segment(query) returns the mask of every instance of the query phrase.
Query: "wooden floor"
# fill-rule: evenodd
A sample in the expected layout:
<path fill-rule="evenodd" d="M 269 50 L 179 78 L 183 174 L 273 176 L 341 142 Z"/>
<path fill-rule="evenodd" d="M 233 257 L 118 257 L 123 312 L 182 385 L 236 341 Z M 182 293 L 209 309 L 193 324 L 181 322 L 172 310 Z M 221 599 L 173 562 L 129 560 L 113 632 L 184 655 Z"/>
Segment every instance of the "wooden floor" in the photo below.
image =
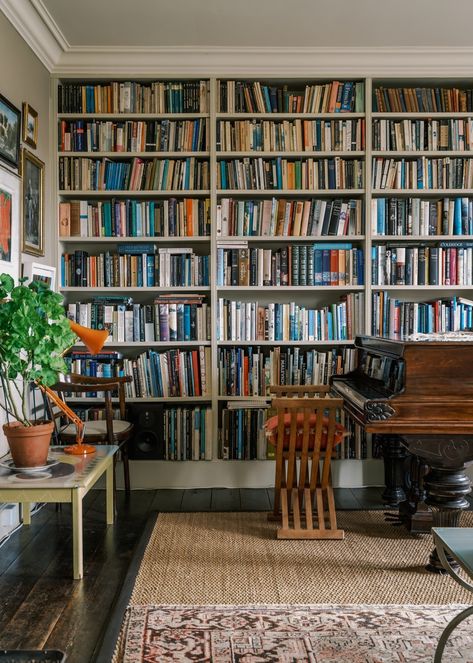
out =
<path fill-rule="evenodd" d="M 31 527 L 21 527 L 0 549 L 0 649 L 59 649 L 67 654 L 67 663 L 87 663 L 94 660 L 101 643 L 108 618 L 122 584 L 135 546 L 150 515 L 157 511 L 249 511 L 270 510 L 272 503 L 272 490 L 260 489 L 201 489 L 197 490 L 168 490 L 134 491 L 128 501 L 122 492 L 118 493 L 118 514 L 115 526 L 106 528 L 104 491 L 91 491 L 84 501 L 84 577 L 82 581 L 72 581 L 72 531 L 69 505 L 64 505 L 58 512 L 53 504 L 45 506 L 33 515 Z M 338 509 L 382 509 L 381 488 L 349 489 L 335 489 Z"/>

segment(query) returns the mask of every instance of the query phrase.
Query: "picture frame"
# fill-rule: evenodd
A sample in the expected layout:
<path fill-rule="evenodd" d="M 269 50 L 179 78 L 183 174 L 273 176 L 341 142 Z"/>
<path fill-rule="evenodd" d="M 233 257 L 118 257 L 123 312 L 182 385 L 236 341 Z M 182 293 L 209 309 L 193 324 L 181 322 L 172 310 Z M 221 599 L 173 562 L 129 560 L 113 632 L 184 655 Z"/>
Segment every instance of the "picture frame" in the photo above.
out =
<path fill-rule="evenodd" d="M 56 267 L 32 261 L 27 261 L 23 263 L 23 267 L 22 276 L 28 278 L 28 283 L 34 281 L 42 281 L 48 284 L 51 290 L 55 290 L 56 286 Z"/>
<path fill-rule="evenodd" d="M 21 117 L 21 112 L 2 95 L 0 93 L 0 160 L 12 167 L 18 169 L 20 162 L 20 139 Z"/>
<path fill-rule="evenodd" d="M 19 273 L 19 258 L 20 210 L 21 206 L 20 193 L 20 181 L 18 176 L 7 169 L 0 166 L 0 273 L 7 273 L 17 280 Z"/>
<path fill-rule="evenodd" d="M 38 256 L 44 256 L 43 240 L 44 232 L 43 224 L 44 222 L 44 163 L 29 151 L 23 148 L 22 156 L 22 251 L 26 253 Z"/>
<path fill-rule="evenodd" d="M 37 147 L 38 127 L 38 114 L 27 102 L 23 102 L 22 109 L 22 141 L 34 149 Z"/>

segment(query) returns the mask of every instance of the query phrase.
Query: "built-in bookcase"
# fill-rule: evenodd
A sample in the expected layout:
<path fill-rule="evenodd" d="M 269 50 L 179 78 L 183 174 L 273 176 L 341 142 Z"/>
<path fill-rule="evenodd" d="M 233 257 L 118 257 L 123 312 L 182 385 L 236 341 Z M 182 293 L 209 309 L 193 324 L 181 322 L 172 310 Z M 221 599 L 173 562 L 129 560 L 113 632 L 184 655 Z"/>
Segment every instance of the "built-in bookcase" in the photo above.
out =
<path fill-rule="evenodd" d="M 114 81 L 69 79 L 56 81 L 58 145 L 57 175 L 61 289 L 70 308 L 84 324 L 110 324 L 114 332 L 106 350 L 121 352 L 126 369 L 136 377 L 128 400 L 165 403 L 167 408 L 192 408 L 205 426 L 194 443 L 192 458 L 211 459 L 212 463 L 180 464 L 140 463 L 141 485 L 271 485 L 273 464 L 259 461 L 268 455 L 264 438 L 259 433 L 267 405 L 267 385 L 282 380 L 326 380 L 333 371 L 349 370 L 357 363 L 352 343 L 355 334 L 424 331 L 471 326 L 473 315 L 467 292 L 472 289 L 473 175 L 472 96 L 467 83 L 343 79 L 324 80 L 214 79 Z M 381 462 L 371 459 L 371 446 L 356 429 L 340 456 L 360 459 L 334 463 L 335 482 L 342 486 L 382 482 Z M 258 459 L 243 464 L 225 459 Z M 174 448 L 168 457 L 180 457 Z"/>

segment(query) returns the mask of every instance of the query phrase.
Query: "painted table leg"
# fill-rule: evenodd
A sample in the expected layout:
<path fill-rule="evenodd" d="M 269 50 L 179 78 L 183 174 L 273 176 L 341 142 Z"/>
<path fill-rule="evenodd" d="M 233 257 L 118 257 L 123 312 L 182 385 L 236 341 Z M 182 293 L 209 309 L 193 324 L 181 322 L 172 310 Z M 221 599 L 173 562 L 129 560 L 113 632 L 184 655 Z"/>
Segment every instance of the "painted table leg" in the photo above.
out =
<path fill-rule="evenodd" d="M 31 506 L 30 502 L 22 502 L 21 505 L 21 515 L 22 521 L 24 525 L 31 525 Z"/>
<path fill-rule="evenodd" d="M 82 511 L 82 490 L 78 488 L 72 490 L 72 498 L 73 542 L 73 575 L 74 579 L 81 579 L 83 576 L 83 534 Z"/>
<path fill-rule="evenodd" d="M 115 507 L 114 500 L 114 477 L 113 464 L 114 463 L 110 462 L 107 468 L 106 473 L 106 523 L 111 525 L 114 524 L 114 511 Z"/>

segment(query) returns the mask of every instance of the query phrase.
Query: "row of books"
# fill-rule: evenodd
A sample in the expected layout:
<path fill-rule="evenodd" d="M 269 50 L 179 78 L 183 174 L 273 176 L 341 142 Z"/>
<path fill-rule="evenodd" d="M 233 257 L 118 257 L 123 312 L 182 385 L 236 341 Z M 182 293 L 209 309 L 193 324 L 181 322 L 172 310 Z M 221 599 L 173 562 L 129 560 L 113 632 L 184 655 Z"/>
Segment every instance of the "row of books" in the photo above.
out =
<path fill-rule="evenodd" d="M 363 223 L 363 204 L 361 199 L 322 199 L 300 200 L 279 199 L 274 197 L 270 199 L 256 200 L 241 200 L 230 198 L 221 198 L 217 204 L 216 221 L 216 234 L 221 237 L 234 236 L 290 236 L 297 237 L 331 235 L 354 235 L 362 233 Z"/>
<path fill-rule="evenodd" d="M 81 325 L 95 329 L 108 329 L 109 336 L 106 342 L 146 342 L 211 340 L 211 324 L 210 307 L 205 300 L 204 295 L 190 293 L 185 295 L 165 294 L 155 298 L 153 304 L 139 304 L 130 299 L 117 297 L 105 298 L 107 297 L 95 298 L 90 302 L 70 302 L 66 307 L 68 317 Z"/>
<path fill-rule="evenodd" d="M 413 160 L 401 159 L 389 159 L 381 157 L 374 157 L 372 163 L 372 187 L 377 190 L 388 189 L 466 189 L 473 188 L 473 159 L 467 158 L 435 158 L 421 157 Z"/>
<path fill-rule="evenodd" d="M 374 119 L 372 133 L 374 150 L 389 150 L 410 151 L 435 150 L 471 151 L 473 147 L 473 119 L 469 119 L 421 120 L 414 120 L 406 119 L 397 121 L 380 119 Z"/>
<path fill-rule="evenodd" d="M 144 159 L 137 157 L 127 161 L 113 161 L 108 158 L 94 159 L 83 157 L 59 157 L 59 189 L 67 191 L 81 190 L 88 191 L 111 191 L 115 190 L 142 191 L 196 190 L 209 188 L 209 166 L 208 162 L 189 157 L 185 159 Z"/>
<path fill-rule="evenodd" d="M 468 112 L 473 110 L 473 89 L 426 87 L 412 87 L 386 88 L 382 86 L 374 89 L 373 110 L 377 112 Z"/>
<path fill-rule="evenodd" d="M 125 385 L 127 398 L 182 397 L 194 397 L 207 396 L 210 392 L 210 347 L 199 346 L 198 349 L 186 351 L 178 349 L 171 349 L 165 352 L 157 352 L 149 350 L 141 354 L 135 359 L 123 358 L 123 368 L 124 374 L 132 376 L 133 380 Z"/>
<path fill-rule="evenodd" d="M 297 286 L 364 285 L 364 255 L 362 249 L 354 248 L 351 243 L 318 243 L 310 245 L 291 245 L 276 249 L 246 248 L 243 241 L 240 248 L 217 248 L 217 285 L 222 286 Z"/>
<path fill-rule="evenodd" d="M 273 159 L 253 158 L 248 158 L 228 160 L 223 159 L 219 161 L 217 172 L 217 187 L 222 190 L 230 189 L 247 190 L 259 190 L 278 189 L 301 190 L 354 189 L 359 189 L 363 187 L 363 161 L 356 159 L 347 160 L 339 157 L 327 159 L 316 159 L 292 160 L 279 157 Z"/>
<path fill-rule="evenodd" d="M 238 112 L 261 113 L 282 112 L 291 113 L 363 112 L 364 108 L 364 82 L 344 81 L 334 81 L 321 84 L 307 85 L 302 89 L 289 90 L 288 84 L 269 84 L 258 81 L 250 81 L 220 80 L 217 86 L 217 107 L 220 112 L 234 113 Z"/>
<path fill-rule="evenodd" d="M 449 286 L 473 284 L 473 242 L 458 242 L 456 247 L 455 242 L 441 242 L 439 246 L 413 246 L 381 245 L 372 247 L 372 281 L 374 285 L 442 285 Z"/>
<path fill-rule="evenodd" d="M 60 152 L 78 151 L 89 152 L 95 151 L 121 153 L 125 152 L 180 151 L 205 151 L 209 149 L 209 141 L 208 118 L 200 118 L 195 120 L 127 121 L 120 121 L 98 120 L 86 121 L 79 119 L 71 121 L 62 119 L 59 124 L 58 148 Z"/>
<path fill-rule="evenodd" d="M 349 120 L 287 120 L 279 122 L 253 119 L 255 120 L 218 121 L 216 129 L 216 145 L 218 151 L 356 151 L 364 150 L 365 140 L 365 124 L 364 119 Z"/>
<path fill-rule="evenodd" d="M 237 301 L 219 298 L 217 302 L 217 341 L 257 341 L 261 340 L 278 341 L 322 341 L 329 340 L 338 341 L 352 339 L 357 334 L 362 333 L 364 326 L 364 293 L 349 293 L 338 302 L 318 308 L 312 308 L 295 302 L 285 303 L 268 303 Z"/>
<path fill-rule="evenodd" d="M 354 370 L 357 360 L 356 350 L 352 348 L 336 348 L 325 351 L 308 350 L 302 351 L 298 347 L 284 349 L 277 347 L 266 350 L 252 346 L 243 348 L 235 347 L 218 349 L 217 359 L 219 394 L 225 396 L 268 396 L 269 385 L 328 384 L 332 374 L 339 374 Z"/>
<path fill-rule="evenodd" d="M 392 297 L 386 292 L 373 293 L 372 320 L 372 334 L 381 336 L 394 335 L 408 335 L 418 333 L 438 333 L 469 330 L 473 330 L 473 301 L 460 297 L 456 297 L 428 302 L 416 302 L 402 301 Z"/>
<path fill-rule="evenodd" d="M 74 82 L 66 82 L 58 86 L 58 113 L 168 113 L 191 112 L 207 113 L 209 109 L 209 81 L 205 80 L 197 81 L 155 81 L 147 82 L 125 81 L 113 81 L 106 83 L 94 83 L 82 84 Z"/>
<path fill-rule="evenodd" d="M 219 430 L 219 457 L 224 460 L 263 460 L 274 457 L 274 449 L 269 449 L 265 432 L 266 412 L 269 405 L 261 404 L 256 405 L 250 402 L 246 404 L 234 403 L 228 403 L 227 407 L 222 410 L 221 426 Z"/>
<path fill-rule="evenodd" d="M 184 198 L 180 199 L 172 198 L 144 201 L 129 199 L 112 199 L 110 200 L 91 201 L 83 200 L 63 201 L 59 203 L 59 237 L 189 237 L 210 235 L 210 199 Z"/>
<path fill-rule="evenodd" d="M 444 235 L 473 235 L 473 199 L 468 197 L 456 198 L 445 198 L 437 200 L 423 200 L 419 198 L 383 198 L 372 199 L 371 206 L 371 224 L 372 234 L 376 236 L 390 235 L 409 236 L 423 235 L 427 236 Z"/>
<path fill-rule="evenodd" d="M 87 251 L 77 250 L 72 253 L 66 253 L 61 256 L 61 287 L 158 287 L 209 286 L 209 256 L 201 256 L 194 254 L 190 248 L 180 247 L 159 250 L 156 254 L 153 249 L 138 245 L 133 253 L 129 245 L 120 245 L 118 255 L 107 252 L 96 255 L 89 255 Z"/>
<path fill-rule="evenodd" d="M 163 440 L 163 459 L 176 461 L 195 460 L 212 460 L 212 409 L 207 407 L 165 407 L 162 412 L 162 427 L 158 428 L 158 437 Z"/>
<path fill-rule="evenodd" d="M 100 353 L 93 355 L 86 351 L 74 351 L 70 353 L 64 358 L 69 371 L 83 376 L 112 378 L 123 375 L 121 364 L 123 357 L 121 352 L 103 350 Z M 84 398 L 97 397 L 104 397 L 103 392 L 89 392 L 83 395 Z"/>

